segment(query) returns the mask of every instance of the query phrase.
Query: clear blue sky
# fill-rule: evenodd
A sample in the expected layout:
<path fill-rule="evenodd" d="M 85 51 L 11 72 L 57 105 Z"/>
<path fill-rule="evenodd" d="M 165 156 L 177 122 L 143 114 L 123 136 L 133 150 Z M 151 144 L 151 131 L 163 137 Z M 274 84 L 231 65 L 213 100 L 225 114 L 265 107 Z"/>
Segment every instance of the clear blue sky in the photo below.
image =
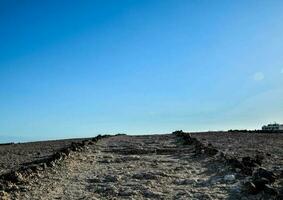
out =
<path fill-rule="evenodd" d="M 283 124 L 283 0 L 244 0 L 240 1 L 180 0 L 151 0 L 51 1 L 24 1 L 2 0 L 0 4 L 0 141 L 15 140 L 21 141 L 47 139 L 91 136 L 101 133 L 116 133 L 121 132 L 132 134 L 172 132 L 175 128 L 189 131 L 220 130 L 239 128 L 260 128 L 261 124 L 276 121 Z"/>

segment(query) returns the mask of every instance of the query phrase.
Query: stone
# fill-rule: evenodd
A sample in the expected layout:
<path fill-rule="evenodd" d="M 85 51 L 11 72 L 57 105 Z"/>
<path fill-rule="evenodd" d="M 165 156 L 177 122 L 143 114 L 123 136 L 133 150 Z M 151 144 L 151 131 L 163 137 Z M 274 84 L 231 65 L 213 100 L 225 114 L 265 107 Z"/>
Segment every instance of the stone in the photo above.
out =
<path fill-rule="evenodd" d="M 111 163 L 111 160 L 107 159 L 103 159 L 98 162 L 103 163 L 107 163 L 105 164 Z"/>
<path fill-rule="evenodd" d="M 58 152 L 56 153 L 51 157 L 55 160 L 62 160 L 62 154 Z"/>
<path fill-rule="evenodd" d="M 175 179 L 173 183 L 177 185 L 193 185 L 197 184 L 197 181 L 194 179 Z"/>
<path fill-rule="evenodd" d="M 273 172 L 269 171 L 264 168 L 259 168 L 254 175 L 256 178 L 264 178 L 268 179 L 270 183 L 272 183 L 276 180 L 276 176 Z"/>
<path fill-rule="evenodd" d="M 63 153 L 67 156 L 69 156 L 71 152 L 71 149 L 70 148 L 66 148 L 60 151 Z"/>
<path fill-rule="evenodd" d="M 20 186 L 19 189 L 21 192 L 27 192 L 28 190 L 28 188 L 24 186 Z"/>
<path fill-rule="evenodd" d="M 4 191 L 0 191 L 0 199 L 3 200 L 9 200 L 10 198 L 8 193 Z"/>
<path fill-rule="evenodd" d="M 16 184 L 12 184 L 8 186 L 8 190 L 6 191 L 13 192 L 19 191 L 19 186 L 16 185 Z"/>
<path fill-rule="evenodd" d="M 252 168 L 257 166 L 257 162 L 253 159 L 251 157 L 247 156 L 248 157 L 243 157 L 242 160 L 243 165 L 247 167 L 252 167 Z"/>
<path fill-rule="evenodd" d="M 253 168 L 249 167 L 242 167 L 241 170 L 242 173 L 246 175 L 252 176 L 253 172 Z"/>
<path fill-rule="evenodd" d="M 255 162 L 259 165 L 261 166 L 263 162 L 264 158 L 264 155 L 263 154 L 259 154 L 255 156 Z"/>
<path fill-rule="evenodd" d="M 40 165 L 44 171 L 47 167 L 47 164 L 45 163 L 41 163 Z"/>
<path fill-rule="evenodd" d="M 257 194 L 259 192 L 256 187 L 255 184 L 249 181 L 244 184 L 244 189 L 247 193 L 252 194 Z"/>
<path fill-rule="evenodd" d="M 235 172 L 240 173 L 241 171 L 241 169 L 237 168 L 235 168 Z"/>
<path fill-rule="evenodd" d="M 34 165 L 29 166 L 29 170 L 30 169 L 34 172 L 36 172 L 40 170 L 41 170 L 41 166 L 39 165 L 34 164 Z"/>
<path fill-rule="evenodd" d="M 236 184 L 231 185 L 231 187 L 230 187 L 232 192 L 236 193 L 240 193 L 241 191 L 241 183 L 239 182 L 234 183 Z"/>
<path fill-rule="evenodd" d="M 51 161 L 47 163 L 47 166 L 50 167 L 55 167 L 56 165 L 54 161 Z"/>
<path fill-rule="evenodd" d="M 243 164 L 238 160 L 235 158 L 228 158 L 227 161 L 230 165 L 236 168 L 242 169 L 243 168 Z"/>
<path fill-rule="evenodd" d="M 87 180 L 91 183 L 101 183 L 102 182 L 101 179 L 97 178 L 99 177 L 95 177 Z"/>
<path fill-rule="evenodd" d="M 98 193 L 105 193 L 107 195 L 113 195 L 113 196 L 118 194 L 117 189 L 115 186 L 111 185 L 108 185 L 104 186 L 99 186 L 94 190 Z"/>
<path fill-rule="evenodd" d="M 150 172 L 142 172 L 140 173 L 134 174 L 132 177 L 135 179 L 146 179 L 150 180 L 153 179 L 157 179 L 157 176 L 154 174 Z"/>
<path fill-rule="evenodd" d="M 7 175 L 6 175 L 5 179 L 14 183 L 17 182 L 15 183 L 19 182 L 22 182 L 24 179 L 21 173 L 15 172 L 13 172 L 11 173 Z"/>
<path fill-rule="evenodd" d="M 165 177 L 168 177 L 169 175 L 162 171 L 157 171 L 153 173 L 155 174 L 154 175 Z M 188 175 L 190 172 L 191 171 L 187 171 Z"/>
<path fill-rule="evenodd" d="M 214 185 L 215 184 L 216 184 L 221 181 L 221 178 L 213 177 L 215 178 L 211 178 L 210 180 L 210 184 Z"/>
<path fill-rule="evenodd" d="M 118 195 L 120 196 L 124 196 L 124 197 L 128 196 L 132 196 L 137 194 L 137 192 L 129 188 L 121 188 L 119 191 Z"/>
<path fill-rule="evenodd" d="M 117 182 L 120 178 L 120 177 L 113 175 L 107 175 L 106 177 L 105 175 L 104 182 Z"/>
<path fill-rule="evenodd" d="M 219 151 L 215 148 L 211 147 L 206 147 L 204 150 L 206 154 L 211 155 L 209 156 L 213 156 L 217 154 L 218 152 Z"/>
<path fill-rule="evenodd" d="M 73 151 L 79 151 L 80 149 L 80 145 L 78 143 L 72 142 L 70 146 L 70 149 Z"/>
<path fill-rule="evenodd" d="M 269 153 L 265 153 L 267 154 L 265 155 L 270 157 L 272 155 Z"/>
<path fill-rule="evenodd" d="M 106 159 L 113 159 L 113 155 L 111 155 L 107 154 L 109 155 L 105 155 L 101 158 Z"/>
<path fill-rule="evenodd" d="M 225 175 L 224 178 L 225 181 L 233 181 L 237 178 L 234 177 L 236 176 L 232 174 L 230 175 Z"/>
<path fill-rule="evenodd" d="M 279 192 L 274 188 L 269 185 L 265 185 L 264 190 L 264 192 L 270 195 L 275 196 L 279 194 Z"/>
<path fill-rule="evenodd" d="M 262 191 L 264 189 L 265 185 L 269 183 L 269 180 L 265 178 L 257 178 L 259 179 L 255 179 L 253 182 L 257 189 L 257 190 Z"/>
<path fill-rule="evenodd" d="M 140 156 L 136 155 L 133 155 L 129 156 L 125 156 L 124 159 L 126 161 L 136 161 L 140 160 Z"/>
<path fill-rule="evenodd" d="M 147 189 L 143 191 L 143 196 L 145 196 L 147 198 L 153 198 L 162 199 L 160 198 L 164 195 L 163 194 L 159 192 L 152 191 L 149 189 Z"/>

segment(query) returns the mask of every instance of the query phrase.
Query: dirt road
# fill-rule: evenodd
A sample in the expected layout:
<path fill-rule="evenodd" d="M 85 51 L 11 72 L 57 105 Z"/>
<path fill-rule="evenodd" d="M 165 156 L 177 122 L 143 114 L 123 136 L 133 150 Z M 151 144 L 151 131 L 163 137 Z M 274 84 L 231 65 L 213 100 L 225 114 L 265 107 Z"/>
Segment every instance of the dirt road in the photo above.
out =
<path fill-rule="evenodd" d="M 81 152 L 76 152 L 71 155 L 59 165 L 40 172 L 34 177 L 27 180 L 28 184 L 22 187 L 21 192 L 17 192 L 10 198 L 24 199 L 246 199 L 243 196 L 239 198 L 240 191 L 240 187 L 237 179 L 231 178 L 232 173 L 228 167 L 214 157 L 198 157 L 194 156 L 194 146 L 184 146 L 179 143 L 175 135 L 153 135 L 151 136 L 120 136 L 112 137 L 100 140 L 97 144 L 88 146 Z"/>

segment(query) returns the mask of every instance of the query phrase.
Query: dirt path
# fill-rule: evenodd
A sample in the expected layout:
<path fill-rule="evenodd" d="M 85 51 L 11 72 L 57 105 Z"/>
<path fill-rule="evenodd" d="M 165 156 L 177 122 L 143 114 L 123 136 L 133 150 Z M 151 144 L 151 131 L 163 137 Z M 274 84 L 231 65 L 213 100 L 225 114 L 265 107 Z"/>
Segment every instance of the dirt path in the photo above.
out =
<path fill-rule="evenodd" d="M 60 165 L 38 173 L 38 175 L 28 180 L 29 185 L 22 188 L 22 192 L 16 193 L 13 198 L 24 199 L 239 199 L 239 186 L 236 180 L 228 180 L 224 178 L 227 175 L 233 174 L 226 166 L 212 157 L 195 157 L 192 146 L 183 146 L 178 143 L 177 138 L 173 135 L 156 135 L 152 136 L 118 136 L 104 139 L 100 141 L 95 145 L 88 146 L 83 152 L 78 152 L 74 153 Z"/>

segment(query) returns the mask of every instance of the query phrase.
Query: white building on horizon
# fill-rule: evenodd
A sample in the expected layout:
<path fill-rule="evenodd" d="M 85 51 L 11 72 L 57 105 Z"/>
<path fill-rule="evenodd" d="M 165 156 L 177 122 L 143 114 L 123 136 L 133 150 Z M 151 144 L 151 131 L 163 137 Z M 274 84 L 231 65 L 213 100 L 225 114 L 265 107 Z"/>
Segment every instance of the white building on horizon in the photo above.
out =
<path fill-rule="evenodd" d="M 274 124 L 270 124 L 262 126 L 262 130 L 274 131 L 278 131 L 283 130 L 283 124 L 273 123 Z"/>

